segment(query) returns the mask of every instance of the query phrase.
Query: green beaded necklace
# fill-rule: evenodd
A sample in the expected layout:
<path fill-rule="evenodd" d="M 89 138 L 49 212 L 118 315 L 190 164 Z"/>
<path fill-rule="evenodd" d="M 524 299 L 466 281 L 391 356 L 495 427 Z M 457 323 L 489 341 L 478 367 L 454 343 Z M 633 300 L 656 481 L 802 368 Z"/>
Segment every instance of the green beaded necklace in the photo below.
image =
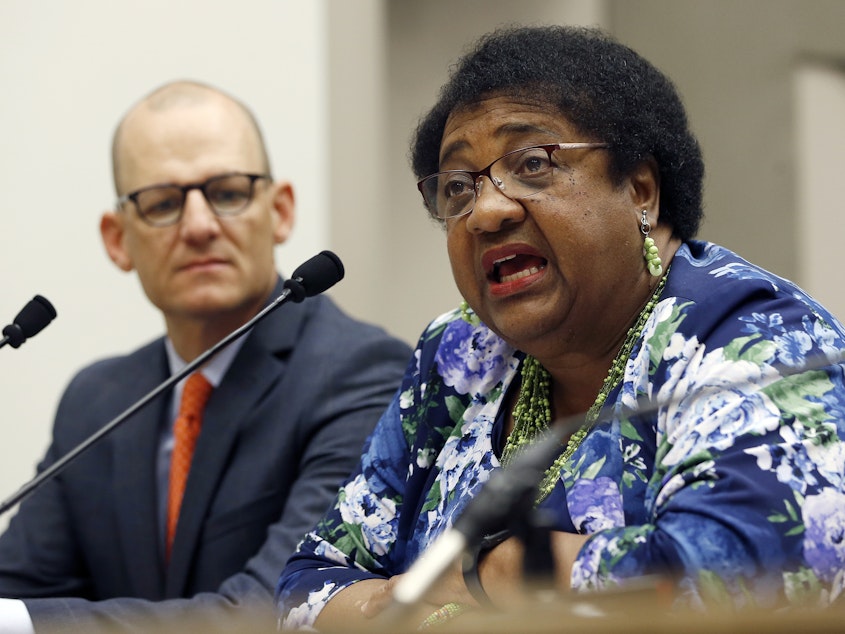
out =
<path fill-rule="evenodd" d="M 550 375 L 535 357 L 528 355 L 522 365 L 520 392 L 513 412 L 514 428 L 508 438 L 502 453 L 501 464 L 506 467 L 521 450 L 533 442 L 538 435 L 547 429 L 551 421 L 550 392 Z M 564 450 L 546 472 L 539 488 L 537 504 L 550 493 L 558 479 L 562 466 L 570 458 L 594 425 L 609 393 L 621 379 L 632 349 L 658 301 L 666 280 L 665 275 L 640 313 L 635 323 L 628 331 L 625 339 L 610 368 L 597 397 L 585 416 L 585 424 L 570 437 Z"/>

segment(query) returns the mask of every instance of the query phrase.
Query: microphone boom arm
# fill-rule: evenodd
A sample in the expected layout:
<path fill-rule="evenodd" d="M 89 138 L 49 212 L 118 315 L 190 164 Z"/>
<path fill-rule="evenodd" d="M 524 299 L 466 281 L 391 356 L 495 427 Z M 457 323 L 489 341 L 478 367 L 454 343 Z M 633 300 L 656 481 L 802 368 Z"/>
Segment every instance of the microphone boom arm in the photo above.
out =
<path fill-rule="evenodd" d="M 247 332 L 259 321 L 285 301 L 292 292 L 286 287 L 281 294 L 249 321 L 232 332 L 169 378 L 136 402 L 31 480 L 25 484 L 14 494 L 0 504 L 0 515 L 6 512 L 39 487 L 42 483 L 54 477 L 68 466 L 68 464 L 98 441 L 112 431 L 155 398 L 195 370 L 223 348 Z"/>
<path fill-rule="evenodd" d="M 21 487 L 12 495 L 0 504 L 0 516 L 28 496 L 44 483 L 57 475 L 81 454 L 166 390 L 191 373 L 226 346 L 249 331 L 252 327 L 289 298 L 295 302 L 301 302 L 304 298 L 319 294 L 344 277 L 344 269 L 338 257 L 330 251 L 323 251 L 308 260 L 295 270 L 292 276 L 284 282 L 284 289 L 280 295 L 244 324 L 229 334 L 136 402 L 58 460 Z"/>

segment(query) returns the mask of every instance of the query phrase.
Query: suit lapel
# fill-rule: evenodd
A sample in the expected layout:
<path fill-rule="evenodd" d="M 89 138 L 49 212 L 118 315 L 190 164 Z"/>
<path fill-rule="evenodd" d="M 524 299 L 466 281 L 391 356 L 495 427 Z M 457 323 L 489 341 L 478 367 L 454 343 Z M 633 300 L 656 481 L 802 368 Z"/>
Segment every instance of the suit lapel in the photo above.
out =
<path fill-rule="evenodd" d="M 181 510 L 167 574 L 165 596 L 174 597 L 183 595 L 202 535 L 202 530 L 221 480 L 225 478 L 227 465 L 241 428 L 250 418 L 250 413 L 260 399 L 280 377 L 286 364 L 282 359 L 293 346 L 306 312 L 302 305 L 290 303 L 279 307 L 261 321 L 248 335 L 221 383 L 213 392 L 206 407 L 200 436 L 198 440 Z M 280 282 L 272 298 L 283 290 Z"/>
<path fill-rule="evenodd" d="M 158 500 L 156 472 L 159 434 L 170 392 L 165 392 L 124 422 L 113 434 L 114 467 L 113 480 L 116 520 L 119 527 L 118 535 L 114 536 L 118 541 L 133 583 L 137 584 L 137 595 L 154 599 L 163 598 L 164 583 L 164 570 L 161 553 L 161 531 L 158 520 Z M 131 377 L 132 384 L 124 393 L 133 397 L 133 402 L 165 380 L 167 376 L 167 366 L 163 342 L 159 344 L 143 363 L 139 363 L 140 374 Z M 133 403 L 127 402 L 126 408 Z"/>

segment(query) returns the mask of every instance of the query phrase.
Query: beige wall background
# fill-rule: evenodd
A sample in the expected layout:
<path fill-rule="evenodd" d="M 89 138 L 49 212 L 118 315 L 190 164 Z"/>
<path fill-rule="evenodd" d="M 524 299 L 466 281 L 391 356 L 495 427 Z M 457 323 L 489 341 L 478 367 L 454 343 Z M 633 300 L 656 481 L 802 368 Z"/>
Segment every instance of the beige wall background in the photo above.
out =
<path fill-rule="evenodd" d="M 843 165 L 845 1 L 833 0 L 241 0 L 235 7 L 226 0 L 43 0 L 0 0 L 0 190 L 3 194 L 0 216 L 0 319 L 4 326 L 35 292 L 54 301 L 60 317 L 21 350 L 0 349 L 0 498 L 4 499 L 31 476 L 45 446 L 58 397 L 75 370 L 95 358 L 131 350 L 161 332 L 160 318 L 148 305 L 135 279 L 117 272 L 102 252 L 96 226 L 98 215 L 112 200 L 108 148 L 111 130 L 127 107 L 145 91 L 170 78 L 190 77 L 216 83 L 250 103 L 263 124 L 277 175 L 290 177 L 297 186 L 299 217 L 294 239 L 279 250 L 279 267 L 286 272 L 318 250 L 331 247 L 343 258 L 348 276 L 330 293 L 352 314 L 379 323 L 412 343 L 429 319 L 457 304 L 441 229 L 426 218 L 407 161 L 408 141 L 417 120 L 432 103 L 450 65 L 473 39 L 503 23 L 572 23 L 604 26 L 671 75 L 683 94 L 707 159 L 706 218 L 700 237 L 722 243 L 776 273 L 798 281 L 840 315 L 845 315 L 845 289 L 836 262 L 816 255 L 838 253 L 842 228 L 837 166 Z"/>
<path fill-rule="evenodd" d="M 815 181 L 810 192 L 802 175 L 808 167 L 845 165 L 845 147 L 842 143 L 845 126 L 845 110 L 825 118 L 826 131 L 820 131 L 810 156 L 806 154 L 808 128 L 801 124 L 806 95 L 797 93 L 798 79 L 815 66 L 839 67 L 823 83 L 835 83 L 842 74 L 845 57 L 845 3 L 840 0 L 708 0 L 704 1 L 618 0 L 611 5 L 611 27 L 616 34 L 672 76 L 685 99 L 692 123 L 702 144 L 707 169 L 705 201 L 706 221 L 701 235 L 732 248 L 750 260 L 802 284 L 841 317 L 845 317 L 845 283 L 836 267 L 820 267 L 813 254 L 829 250 L 830 236 L 842 243 L 844 205 L 841 196 L 829 196 L 838 189 L 835 180 Z M 830 204 L 821 211 L 812 197 L 824 197 Z M 814 94 L 815 106 L 824 109 L 820 93 Z"/>

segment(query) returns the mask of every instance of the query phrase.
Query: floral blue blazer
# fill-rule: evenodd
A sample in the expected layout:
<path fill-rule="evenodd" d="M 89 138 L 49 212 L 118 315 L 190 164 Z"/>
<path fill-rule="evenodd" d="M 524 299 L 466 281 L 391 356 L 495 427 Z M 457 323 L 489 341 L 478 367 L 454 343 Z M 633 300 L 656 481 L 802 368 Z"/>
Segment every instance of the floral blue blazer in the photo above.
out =
<path fill-rule="evenodd" d="M 669 571 L 680 576 L 679 591 L 693 601 L 729 597 L 732 602 L 766 605 L 786 600 L 825 605 L 843 592 L 845 577 L 845 392 L 842 364 L 818 363 L 821 354 L 835 360 L 845 351 L 845 332 L 838 321 L 800 289 L 714 244 L 692 241 L 683 245 L 673 260 L 665 288 L 627 362 L 622 380 L 609 394 L 600 420 L 559 472 L 553 491 L 540 504 L 552 514 L 555 529 L 591 535 L 572 568 L 571 586 L 577 590 L 608 588 L 632 577 Z M 495 448 L 502 429 L 505 395 L 517 376 L 523 358 L 483 325 L 471 326 L 454 311 L 435 320 L 422 335 L 399 392 L 366 443 L 358 471 L 341 487 L 333 507 L 301 544 L 280 577 L 277 598 L 285 627 L 308 626 L 334 594 L 357 580 L 401 574 L 458 516 L 500 463 Z M 627 415 L 644 398 L 663 405 L 645 414 Z"/>

